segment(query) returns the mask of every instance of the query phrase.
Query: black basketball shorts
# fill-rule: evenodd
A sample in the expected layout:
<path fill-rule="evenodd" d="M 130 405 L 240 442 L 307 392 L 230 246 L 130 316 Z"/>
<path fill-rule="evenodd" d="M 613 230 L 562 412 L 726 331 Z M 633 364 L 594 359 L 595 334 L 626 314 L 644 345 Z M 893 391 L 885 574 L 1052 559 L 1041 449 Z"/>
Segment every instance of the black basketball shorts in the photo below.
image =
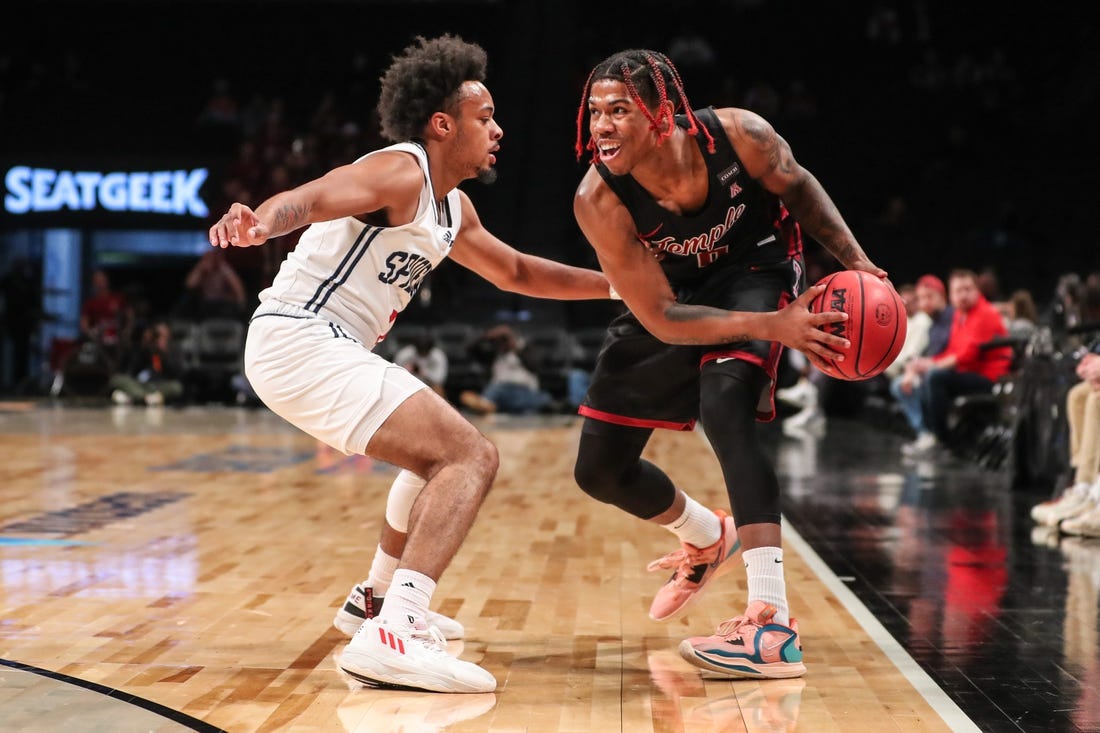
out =
<path fill-rule="evenodd" d="M 734 360 L 746 361 L 764 369 L 770 379 L 760 396 L 756 411 L 757 420 L 768 421 L 775 417 L 774 394 L 777 368 L 782 349 L 778 342 L 755 340 L 706 346 L 666 344 L 653 337 L 631 313 L 627 312 L 612 321 L 599 354 L 587 395 L 577 412 L 586 417 L 620 425 L 678 430 L 692 430 L 699 415 L 701 370 L 722 370 Z M 797 257 L 772 263 L 741 267 L 725 266 L 694 288 L 677 288 L 677 298 L 680 303 L 705 305 L 734 311 L 761 312 L 775 311 L 793 300 L 804 287 L 803 261 Z"/>

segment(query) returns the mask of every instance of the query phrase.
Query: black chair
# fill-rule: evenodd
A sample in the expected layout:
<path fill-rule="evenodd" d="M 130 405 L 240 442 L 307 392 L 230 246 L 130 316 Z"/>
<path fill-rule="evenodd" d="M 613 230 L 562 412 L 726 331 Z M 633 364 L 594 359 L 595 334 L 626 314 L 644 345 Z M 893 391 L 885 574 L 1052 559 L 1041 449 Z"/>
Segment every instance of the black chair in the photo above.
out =
<path fill-rule="evenodd" d="M 228 318 L 210 318 L 199 322 L 197 340 L 198 351 L 195 367 L 187 373 L 199 396 L 205 399 L 219 401 L 230 401 L 236 397 L 232 385 L 232 377 L 243 372 L 243 354 L 245 342 L 246 328 L 243 322 Z"/>
<path fill-rule="evenodd" d="M 1017 421 L 1018 399 L 1017 384 L 1029 339 L 1016 336 L 1005 336 L 990 340 L 979 347 L 982 352 L 1010 346 L 1012 353 L 1008 372 L 995 383 L 991 391 L 961 395 L 954 399 L 948 418 L 951 445 L 957 453 L 993 471 L 1009 466 Z"/>

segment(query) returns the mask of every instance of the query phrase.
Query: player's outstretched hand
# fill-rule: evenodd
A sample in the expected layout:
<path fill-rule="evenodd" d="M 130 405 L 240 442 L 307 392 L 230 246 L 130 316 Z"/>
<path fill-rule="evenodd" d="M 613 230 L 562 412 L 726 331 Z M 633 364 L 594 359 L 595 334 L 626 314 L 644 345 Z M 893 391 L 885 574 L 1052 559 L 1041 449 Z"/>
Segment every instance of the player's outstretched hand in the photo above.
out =
<path fill-rule="evenodd" d="M 242 203 L 234 203 L 226 214 L 209 229 L 209 238 L 211 245 L 225 248 L 231 245 L 241 247 L 253 246 L 262 244 L 268 239 L 270 232 L 267 226 L 258 219 L 252 209 Z"/>
<path fill-rule="evenodd" d="M 815 366 L 824 370 L 828 369 L 831 361 L 842 361 L 850 343 L 847 339 L 828 333 L 826 327 L 830 324 L 846 320 L 849 315 L 840 311 L 812 312 L 810 308 L 812 301 L 824 291 L 824 285 L 814 285 L 801 294 L 798 298 L 776 313 L 775 335 L 774 339 L 788 347 L 803 352 Z"/>

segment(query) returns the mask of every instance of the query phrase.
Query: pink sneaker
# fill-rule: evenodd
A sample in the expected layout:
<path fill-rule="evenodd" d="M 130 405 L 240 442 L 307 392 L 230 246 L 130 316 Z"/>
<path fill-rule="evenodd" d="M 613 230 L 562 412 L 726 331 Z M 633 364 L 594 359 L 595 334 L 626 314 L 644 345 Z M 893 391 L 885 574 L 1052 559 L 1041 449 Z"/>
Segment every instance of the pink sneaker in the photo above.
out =
<path fill-rule="evenodd" d="M 681 642 L 679 648 L 680 656 L 693 665 L 725 677 L 744 678 L 772 678 L 779 679 L 799 677 L 806 673 L 796 620 L 792 618 L 789 627 L 770 622 L 777 608 L 761 601 L 752 601 L 745 614 L 720 623 L 714 636 L 689 638 Z"/>
<path fill-rule="evenodd" d="M 733 518 L 720 510 L 715 510 L 722 527 L 720 539 L 710 546 L 700 549 L 683 542 L 681 548 L 649 564 L 646 569 L 652 571 L 675 568 L 673 574 L 657 593 L 651 605 L 649 617 L 657 621 L 664 621 L 675 617 L 684 610 L 710 580 L 726 573 L 734 566 L 729 562 L 741 547 Z"/>

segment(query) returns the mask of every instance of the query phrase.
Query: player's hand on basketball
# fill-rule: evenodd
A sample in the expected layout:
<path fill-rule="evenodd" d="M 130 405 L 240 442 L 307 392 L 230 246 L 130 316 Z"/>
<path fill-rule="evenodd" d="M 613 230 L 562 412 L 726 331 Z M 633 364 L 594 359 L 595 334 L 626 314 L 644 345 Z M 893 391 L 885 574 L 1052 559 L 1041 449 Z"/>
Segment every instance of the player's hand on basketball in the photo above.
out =
<path fill-rule="evenodd" d="M 252 209 L 242 203 L 234 203 L 229 210 L 209 231 L 209 238 L 212 246 L 224 248 L 231 246 L 245 247 L 263 244 L 268 238 L 270 231 L 266 225 L 258 219 Z"/>
<path fill-rule="evenodd" d="M 845 269 L 865 271 L 883 280 L 888 280 L 888 272 L 885 270 L 875 265 L 870 261 L 866 259 L 862 259 L 853 263 Z"/>
<path fill-rule="evenodd" d="M 824 292 L 824 285 L 814 285 L 777 313 L 777 324 L 775 340 L 801 352 L 818 368 L 828 372 L 832 361 L 840 361 L 844 359 L 843 351 L 849 348 L 850 343 L 847 339 L 830 334 L 824 329 L 830 324 L 847 320 L 847 313 L 840 311 L 812 312 L 810 308 L 812 301 Z"/>

